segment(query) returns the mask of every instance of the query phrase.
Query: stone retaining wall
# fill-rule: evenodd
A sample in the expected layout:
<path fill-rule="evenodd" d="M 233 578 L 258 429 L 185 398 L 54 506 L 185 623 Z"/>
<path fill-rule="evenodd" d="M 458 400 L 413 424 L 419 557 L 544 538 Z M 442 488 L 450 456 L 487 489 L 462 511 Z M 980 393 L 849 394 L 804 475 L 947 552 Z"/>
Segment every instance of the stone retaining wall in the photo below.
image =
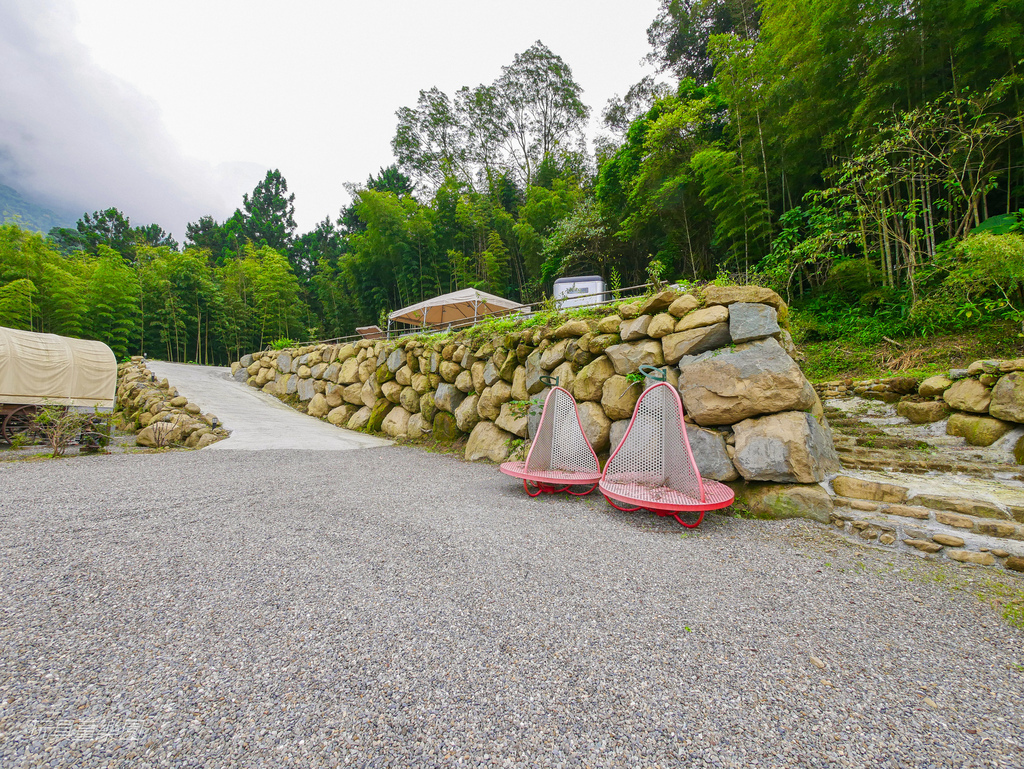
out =
<path fill-rule="evenodd" d="M 554 377 L 577 398 L 583 428 L 598 454 L 606 456 L 623 436 L 643 386 L 631 378 L 643 364 L 665 367 L 670 381 L 680 389 L 687 416 L 689 438 L 703 476 L 722 481 L 816 484 L 840 469 L 829 430 L 824 427 L 820 400 L 792 356 L 794 350 L 786 326 L 787 306 L 775 292 L 759 287 L 709 286 L 699 295 L 665 291 L 637 302 L 625 303 L 603 317 L 564 319 L 549 326 L 531 326 L 529 318 L 511 332 L 483 339 L 469 330 L 452 335 L 411 337 L 395 341 L 360 341 L 354 344 L 322 345 L 253 353 L 232 364 L 234 378 L 279 397 L 307 413 L 337 425 L 413 441 L 428 438 L 445 443 L 466 437 L 465 458 L 504 461 L 529 433 L 528 401 L 542 402 L 547 390 L 542 375 Z"/>
<path fill-rule="evenodd" d="M 896 413 L 914 423 L 921 424 L 947 420 L 947 433 L 964 438 L 969 445 L 983 447 L 991 445 L 1016 427 L 1024 423 L 1024 359 L 1010 360 L 981 360 L 973 362 L 968 368 L 952 371 L 946 375 L 934 376 L 922 381 L 904 377 L 858 381 L 848 380 L 822 383 L 814 387 L 822 398 L 862 396 L 897 403 Z M 1013 453 L 1018 464 L 1024 464 L 1024 437 L 1020 437 Z"/>
<path fill-rule="evenodd" d="M 972 564 L 1024 572 L 1024 505 L 1003 505 L 987 501 L 927 493 L 912 493 L 904 486 L 841 475 L 833 478 L 834 506 L 830 519 L 835 527 L 858 540 L 895 549 Z"/>
<path fill-rule="evenodd" d="M 117 405 L 126 423 L 137 432 L 136 441 L 138 445 L 148 447 L 162 447 L 174 445 L 184 445 L 191 448 L 203 448 L 228 436 L 228 432 L 213 414 L 204 414 L 198 405 L 191 403 L 164 379 L 157 382 L 155 375 L 147 368 L 143 357 L 137 356 L 118 367 Z"/>

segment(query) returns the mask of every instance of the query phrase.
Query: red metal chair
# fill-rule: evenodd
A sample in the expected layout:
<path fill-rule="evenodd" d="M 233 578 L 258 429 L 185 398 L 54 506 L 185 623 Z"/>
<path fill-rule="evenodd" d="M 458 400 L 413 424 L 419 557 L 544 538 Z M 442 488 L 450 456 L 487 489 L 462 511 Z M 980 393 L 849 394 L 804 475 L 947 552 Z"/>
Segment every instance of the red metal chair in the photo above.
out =
<path fill-rule="evenodd" d="M 602 474 L 596 455 L 583 430 L 574 398 L 565 388 L 553 386 L 546 397 L 539 425 L 525 462 L 517 461 L 503 463 L 499 468 L 502 473 L 523 480 L 524 488 L 530 496 L 538 496 L 541 492 L 552 493 L 564 491 L 579 496 L 591 493 L 597 486 Z M 585 490 L 573 491 L 573 486 L 588 486 Z"/>
<path fill-rule="evenodd" d="M 734 501 L 734 492 L 727 486 L 715 481 L 701 478 L 684 429 L 683 410 L 678 391 L 668 382 L 659 382 L 648 387 L 639 398 L 629 427 L 606 465 L 599 487 L 608 502 L 617 509 L 630 512 L 645 509 L 662 516 L 671 516 L 684 527 L 695 528 L 700 524 L 706 511 L 728 507 Z M 682 512 L 700 512 L 696 522 L 690 523 L 680 518 Z"/>

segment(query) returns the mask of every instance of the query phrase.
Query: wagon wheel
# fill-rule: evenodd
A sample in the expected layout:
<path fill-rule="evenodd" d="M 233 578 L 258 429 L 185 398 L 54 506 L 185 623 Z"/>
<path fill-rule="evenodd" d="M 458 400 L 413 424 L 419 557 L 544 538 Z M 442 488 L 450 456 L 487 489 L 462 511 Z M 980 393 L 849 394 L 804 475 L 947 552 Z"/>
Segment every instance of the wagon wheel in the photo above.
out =
<path fill-rule="evenodd" d="M 9 443 L 13 443 L 16 437 L 20 435 L 25 435 L 29 442 L 35 442 L 41 433 L 34 422 L 38 409 L 35 405 L 25 405 L 11 412 L 3 421 L 0 437 Z"/>

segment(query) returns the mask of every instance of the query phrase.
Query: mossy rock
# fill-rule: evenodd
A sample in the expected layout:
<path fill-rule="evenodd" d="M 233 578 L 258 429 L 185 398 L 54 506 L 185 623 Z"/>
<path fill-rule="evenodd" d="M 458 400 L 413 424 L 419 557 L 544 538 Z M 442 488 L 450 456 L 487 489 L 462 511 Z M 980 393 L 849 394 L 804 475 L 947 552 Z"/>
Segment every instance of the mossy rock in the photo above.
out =
<path fill-rule="evenodd" d="M 372 409 L 369 420 L 366 426 L 367 430 L 374 432 L 380 432 L 384 420 L 393 408 L 395 408 L 396 404 L 384 398 L 377 400 Z"/>
<path fill-rule="evenodd" d="M 376 368 L 376 380 L 378 384 L 382 384 L 395 378 L 395 373 L 391 371 L 388 366 L 385 364 Z"/>
<path fill-rule="evenodd" d="M 449 443 L 457 439 L 461 433 L 457 425 L 456 420 L 454 415 L 447 412 L 438 411 L 433 420 L 432 426 L 432 434 L 436 441 L 445 443 Z"/>
<path fill-rule="evenodd" d="M 784 484 L 737 481 L 728 484 L 735 492 L 737 509 L 744 510 L 746 516 L 767 519 L 807 518 L 824 523 L 829 523 L 833 506 L 832 499 L 822 487 L 816 484 Z"/>

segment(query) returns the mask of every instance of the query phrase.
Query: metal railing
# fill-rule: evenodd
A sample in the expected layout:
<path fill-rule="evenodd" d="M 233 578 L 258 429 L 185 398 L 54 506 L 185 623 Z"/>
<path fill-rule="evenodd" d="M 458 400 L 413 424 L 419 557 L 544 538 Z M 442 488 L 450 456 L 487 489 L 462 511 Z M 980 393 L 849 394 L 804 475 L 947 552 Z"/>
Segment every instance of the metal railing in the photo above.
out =
<path fill-rule="evenodd" d="M 467 318 L 459 321 L 411 327 L 407 330 L 400 331 L 390 328 L 381 330 L 383 340 L 399 339 L 424 334 L 444 333 L 470 327 L 489 319 L 518 315 L 530 317 L 552 303 L 550 298 L 538 302 L 522 304 L 517 307 L 473 318 Z M 560 312 L 566 312 L 578 309 L 598 308 L 618 303 L 626 299 L 641 297 L 650 289 L 658 289 L 658 284 L 646 283 L 619 289 L 605 291 L 592 296 L 610 297 L 599 301 L 564 306 L 567 301 L 575 300 L 576 297 L 563 299 L 556 303 L 555 309 Z M 354 342 L 367 338 L 359 334 L 304 342 L 301 346 L 316 344 L 334 344 Z"/>

